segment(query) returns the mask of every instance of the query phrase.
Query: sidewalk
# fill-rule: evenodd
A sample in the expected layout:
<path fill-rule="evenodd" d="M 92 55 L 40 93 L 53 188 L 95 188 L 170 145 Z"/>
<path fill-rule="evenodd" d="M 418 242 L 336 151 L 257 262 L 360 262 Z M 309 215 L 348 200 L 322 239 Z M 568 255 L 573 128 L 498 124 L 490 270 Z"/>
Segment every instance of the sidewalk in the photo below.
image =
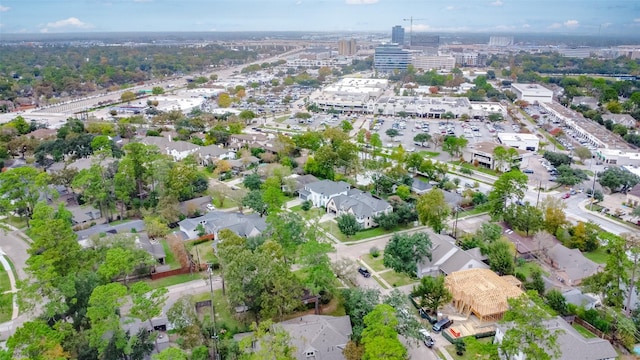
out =
<path fill-rule="evenodd" d="M 624 222 L 619 222 L 608 217 L 596 211 L 592 211 L 587 208 L 587 203 L 588 203 L 590 199 L 588 197 L 588 199 L 581 201 L 578 205 L 582 210 L 592 215 L 600 218 L 606 221 L 622 227 L 628 229 L 631 233 L 639 231 L 637 230 L 639 229 L 633 227 L 633 226 L 625 224 Z"/>
<path fill-rule="evenodd" d="M 8 261 L 5 256 L 5 254 L 0 247 L 0 262 L 7 273 L 8 274 L 11 290 L 4 293 L 9 293 L 13 294 L 13 304 L 12 315 L 11 319 L 13 320 L 17 318 L 19 314 L 19 310 L 16 299 L 17 293 L 16 280 L 14 274 Z"/>

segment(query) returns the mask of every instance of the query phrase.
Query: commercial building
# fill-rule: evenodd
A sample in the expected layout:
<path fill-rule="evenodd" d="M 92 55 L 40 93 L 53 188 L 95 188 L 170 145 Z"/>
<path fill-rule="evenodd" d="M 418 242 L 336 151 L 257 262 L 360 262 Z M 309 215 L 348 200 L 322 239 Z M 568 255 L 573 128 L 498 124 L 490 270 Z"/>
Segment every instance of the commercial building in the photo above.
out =
<path fill-rule="evenodd" d="M 502 172 L 509 171 L 511 166 L 506 162 L 500 163 L 495 160 L 494 152 L 495 148 L 502 145 L 489 142 L 478 142 L 470 145 L 463 150 L 463 160 L 468 163 L 493 170 L 498 170 Z M 529 159 L 533 154 L 521 149 L 516 149 L 518 156 L 511 162 L 516 166 L 523 168 L 527 168 Z"/>
<path fill-rule="evenodd" d="M 455 57 L 451 56 L 431 56 L 421 55 L 416 54 L 412 58 L 411 62 L 415 69 L 420 69 L 425 71 L 436 70 L 446 70 L 451 71 L 455 66 L 456 62 Z"/>
<path fill-rule="evenodd" d="M 539 147 L 539 141 L 538 137 L 534 134 L 514 133 L 498 133 L 497 136 L 500 143 L 504 145 L 518 149 L 521 149 L 531 151 L 537 151 Z"/>
<path fill-rule="evenodd" d="M 595 156 L 601 163 L 622 166 L 640 166 L 640 150 L 625 149 L 621 150 L 619 149 L 615 149 L 599 148 L 596 152 Z"/>
<path fill-rule="evenodd" d="M 345 40 L 347 39 L 343 39 L 339 41 L 338 46 L 338 51 L 339 55 L 344 56 L 351 56 L 355 55 L 357 51 L 357 46 L 356 41 L 355 39 Z"/>
<path fill-rule="evenodd" d="M 400 44 L 400 45 L 404 44 L 404 39 L 405 31 L 403 27 L 399 25 L 397 25 L 392 28 L 392 38 L 391 42 L 396 44 Z"/>
<path fill-rule="evenodd" d="M 376 71 L 385 73 L 392 72 L 396 70 L 402 71 L 406 70 L 411 61 L 410 54 L 408 51 L 402 49 L 399 45 L 393 44 L 383 44 L 375 48 L 374 59 L 374 67 Z"/>
<path fill-rule="evenodd" d="M 440 38 L 436 35 L 431 35 L 423 33 L 413 33 L 411 35 L 410 44 L 411 48 L 439 48 L 439 42 Z"/>
<path fill-rule="evenodd" d="M 553 91 L 542 86 L 537 84 L 525 84 L 515 83 L 511 85 L 511 89 L 517 96 L 518 100 L 522 100 L 532 104 L 535 103 L 551 103 L 553 98 Z"/>
<path fill-rule="evenodd" d="M 488 45 L 491 46 L 502 47 L 511 46 L 514 44 L 514 40 L 513 36 L 491 36 Z"/>

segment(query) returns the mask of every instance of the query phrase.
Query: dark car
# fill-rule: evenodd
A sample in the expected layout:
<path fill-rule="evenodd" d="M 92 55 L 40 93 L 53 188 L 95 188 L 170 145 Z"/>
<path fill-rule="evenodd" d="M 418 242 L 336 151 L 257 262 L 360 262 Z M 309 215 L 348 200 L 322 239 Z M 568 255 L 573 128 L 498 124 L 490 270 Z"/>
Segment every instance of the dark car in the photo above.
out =
<path fill-rule="evenodd" d="M 534 174 L 534 171 L 531 169 L 525 169 L 524 168 L 523 173 L 528 174 Z"/>
<path fill-rule="evenodd" d="M 363 267 L 359 267 L 358 270 L 358 271 L 363 277 L 368 278 L 372 275 L 371 274 L 367 269 Z"/>
<path fill-rule="evenodd" d="M 453 324 L 453 320 L 451 320 L 447 318 L 443 318 L 435 324 L 433 325 L 432 330 L 436 332 L 439 332 L 447 328 Z"/>

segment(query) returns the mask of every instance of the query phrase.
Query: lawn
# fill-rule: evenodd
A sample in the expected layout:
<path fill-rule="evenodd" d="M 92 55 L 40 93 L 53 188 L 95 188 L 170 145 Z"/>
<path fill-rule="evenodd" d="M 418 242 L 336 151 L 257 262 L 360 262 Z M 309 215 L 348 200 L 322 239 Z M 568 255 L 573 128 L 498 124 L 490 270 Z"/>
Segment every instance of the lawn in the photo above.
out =
<path fill-rule="evenodd" d="M 181 268 L 181 265 L 172 252 L 166 239 L 160 240 L 166 255 L 165 262 L 165 264 L 169 265 L 171 270 L 172 269 L 176 269 Z"/>
<path fill-rule="evenodd" d="M 589 338 L 594 338 L 597 336 L 579 324 L 575 323 L 572 324 L 572 325 L 574 329 L 578 331 L 581 335 L 588 339 Z"/>
<path fill-rule="evenodd" d="M 398 231 L 403 230 L 409 227 L 397 227 L 393 229 L 389 230 L 385 230 L 380 227 L 371 228 L 366 230 L 358 231 L 354 236 L 348 237 L 341 232 L 338 227 L 336 222 L 332 220 L 320 223 L 321 227 L 342 242 L 349 242 L 367 239 L 379 236 L 392 234 Z"/>
<path fill-rule="evenodd" d="M 446 351 L 455 359 L 466 360 L 473 360 L 494 359 L 495 357 L 489 354 L 495 355 L 497 346 L 493 344 L 493 337 L 482 338 L 477 340 L 472 337 L 466 337 L 464 339 L 467 349 L 462 356 L 457 355 L 456 352 L 455 345 L 451 345 L 445 346 Z"/>
<path fill-rule="evenodd" d="M 458 214 L 458 218 L 462 218 L 467 216 L 476 215 L 488 212 L 488 211 L 485 207 L 481 206 L 477 206 L 472 209 L 467 211 L 463 211 Z"/>
<path fill-rule="evenodd" d="M 187 249 L 189 249 L 192 256 L 199 264 L 210 263 L 217 263 L 217 258 L 214 253 L 212 245 L 212 241 L 207 241 L 194 246 L 191 244 L 186 243 Z"/>
<path fill-rule="evenodd" d="M 528 262 L 524 262 L 524 264 L 520 265 L 516 264 L 515 272 L 523 274 L 527 279 L 530 277 L 532 270 L 537 268 L 538 269 L 542 271 L 542 273 L 548 275 L 548 274 L 541 269 L 539 265 L 532 261 L 526 261 Z"/>
<path fill-rule="evenodd" d="M 389 270 L 380 274 L 381 277 L 394 287 L 398 287 L 414 283 L 416 283 L 418 280 L 407 275 L 406 274 L 398 273 L 393 270 Z"/>
<path fill-rule="evenodd" d="M 10 294 L 0 294 L 0 323 L 6 322 L 10 320 L 13 312 L 13 294 L 9 293 Z"/>
<path fill-rule="evenodd" d="M 599 248 L 594 251 L 590 252 L 584 252 L 583 255 L 587 258 L 599 264 L 605 264 L 607 260 L 609 255 L 607 254 L 605 249 L 604 246 L 600 246 Z"/>
<path fill-rule="evenodd" d="M 373 258 L 370 254 L 362 255 L 361 260 L 365 262 L 370 268 L 377 272 L 381 271 L 385 269 L 385 267 L 383 264 L 383 254 L 381 251 L 380 254 L 377 258 Z"/>
<path fill-rule="evenodd" d="M 192 274 L 184 274 L 171 276 L 156 280 L 145 280 L 153 289 L 160 288 L 187 282 L 194 280 L 203 279 L 203 275 L 198 273 Z"/>
<path fill-rule="evenodd" d="M 312 208 L 307 211 L 302 210 L 302 205 L 298 205 L 291 208 L 290 209 L 291 211 L 296 213 L 304 218 L 308 220 L 322 217 L 326 212 L 323 209 L 319 208 Z"/>
<path fill-rule="evenodd" d="M 11 216 L 7 216 L 3 221 L 19 229 L 23 229 L 23 228 L 27 227 L 27 219 L 23 217 Z"/>
<path fill-rule="evenodd" d="M 249 331 L 250 321 L 253 321 L 253 317 L 248 312 L 247 314 L 250 320 L 249 322 L 243 322 L 238 320 L 232 313 L 225 296 L 223 296 L 221 288 L 218 290 L 214 290 L 214 297 L 213 295 L 217 329 L 224 328 L 234 333 L 237 333 Z M 206 292 L 194 295 L 195 301 L 205 301 L 211 299 L 211 292 Z M 211 310 L 207 308 L 209 315 Z"/>
<path fill-rule="evenodd" d="M 417 153 L 424 157 L 436 157 L 440 155 L 440 152 L 426 151 L 420 151 Z"/>
<path fill-rule="evenodd" d="M 11 287 L 8 274 L 5 270 L 0 270 L 0 294 L 6 291 L 12 290 L 11 289 Z"/>
<path fill-rule="evenodd" d="M 373 277 L 383 289 L 388 289 L 388 288 L 380 279 L 377 275 L 373 275 L 372 277 Z"/>

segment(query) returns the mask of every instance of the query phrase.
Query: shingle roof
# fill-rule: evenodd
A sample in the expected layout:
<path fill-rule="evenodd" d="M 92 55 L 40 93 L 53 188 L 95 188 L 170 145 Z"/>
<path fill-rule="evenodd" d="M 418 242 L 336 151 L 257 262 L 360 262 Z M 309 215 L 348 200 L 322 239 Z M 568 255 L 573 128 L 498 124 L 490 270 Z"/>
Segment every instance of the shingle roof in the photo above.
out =
<path fill-rule="evenodd" d="M 207 233 L 214 233 L 224 229 L 229 229 L 233 231 L 237 234 L 244 237 L 250 236 L 253 231 L 263 232 L 267 227 L 265 219 L 257 214 L 246 214 L 231 212 L 215 211 L 211 211 L 202 216 L 196 218 L 186 219 L 179 222 L 179 226 L 189 231 L 193 231 L 202 222 Z"/>
<path fill-rule="evenodd" d="M 350 186 L 347 182 L 341 181 L 337 182 L 329 180 L 322 180 L 317 182 L 311 183 L 306 185 L 305 188 L 313 192 L 322 194 L 327 195 L 331 195 L 338 194 L 342 192 L 350 190 Z"/>
<path fill-rule="evenodd" d="M 334 202 L 337 209 L 345 212 L 349 210 L 353 211 L 354 215 L 364 217 L 369 217 L 376 213 L 383 211 L 391 206 L 387 201 L 375 198 L 369 194 L 357 189 L 352 189 L 348 191 L 347 195 L 340 195 L 330 198 Z"/>
<path fill-rule="evenodd" d="M 321 315 L 306 315 L 301 317 L 292 319 L 278 324 L 291 335 L 291 342 L 296 348 L 297 358 L 303 360 L 309 359 L 306 355 L 309 352 L 315 352 L 315 356 L 310 359 L 335 360 L 343 360 L 344 356 L 342 352 L 346 345 L 349 341 L 352 330 L 349 316 L 343 316 L 337 317 Z"/>
<path fill-rule="evenodd" d="M 631 195 L 633 196 L 640 197 L 640 184 L 637 184 L 627 192 L 627 195 Z"/>
<path fill-rule="evenodd" d="M 600 269 L 600 265 L 587 258 L 577 249 L 570 249 L 561 244 L 558 244 L 548 250 L 548 257 L 553 260 L 556 266 L 567 274 L 572 281 L 579 281 L 598 272 Z"/>

